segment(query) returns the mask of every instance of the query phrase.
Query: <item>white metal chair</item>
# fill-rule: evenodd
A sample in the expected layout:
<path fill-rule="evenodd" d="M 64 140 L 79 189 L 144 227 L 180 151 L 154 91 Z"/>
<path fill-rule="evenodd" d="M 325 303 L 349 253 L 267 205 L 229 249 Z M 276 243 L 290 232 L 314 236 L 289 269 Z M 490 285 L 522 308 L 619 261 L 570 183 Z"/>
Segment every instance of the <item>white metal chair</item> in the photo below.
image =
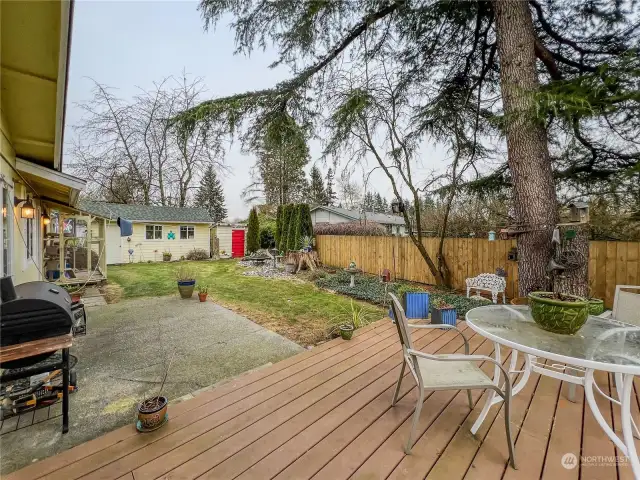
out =
<path fill-rule="evenodd" d="M 604 318 L 608 318 L 631 325 L 640 326 L 640 286 L 626 285 L 617 285 L 616 287 L 613 306 L 613 310 L 605 312 L 599 316 Z"/>
<path fill-rule="evenodd" d="M 501 364 L 491 357 L 483 355 L 470 355 L 468 341 L 462 332 L 454 326 L 443 324 L 432 325 L 426 324 L 416 325 L 408 323 L 403 308 L 395 295 L 390 294 L 395 321 L 403 351 L 404 359 L 393 397 L 392 406 L 396 405 L 406 365 L 407 364 L 418 387 L 418 398 L 413 416 L 411 429 L 405 449 L 405 454 L 410 454 L 424 399 L 424 390 L 467 390 L 469 406 L 473 410 L 473 405 L 470 389 L 492 389 L 503 398 L 505 406 L 504 412 L 506 433 L 511 465 L 515 468 L 515 461 L 514 450 L 510 427 L 511 381 Z M 436 355 L 424 353 L 413 348 L 409 327 L 433 329 L 442 328 L 455 330 L 463 337 L 465 348 L 465 354 L 440 354 Z M 476 362 L 490 362 L 497 366 L 502 373 L 504 380 L 503 389 L 499 388 L 479 367 Z"/>

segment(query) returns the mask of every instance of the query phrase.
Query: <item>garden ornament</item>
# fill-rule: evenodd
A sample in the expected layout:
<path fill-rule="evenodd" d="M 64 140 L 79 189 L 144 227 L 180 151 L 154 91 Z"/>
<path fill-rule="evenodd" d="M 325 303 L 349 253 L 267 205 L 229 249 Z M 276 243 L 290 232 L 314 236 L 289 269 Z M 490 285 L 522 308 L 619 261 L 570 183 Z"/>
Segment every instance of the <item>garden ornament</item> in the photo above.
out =
<path fill-rule="evenodd" d="M 169 233 L 167 235 L 167 239 L 170 240 L 175 240 L 175 233 L 173 231 L 169 231 Z"/>

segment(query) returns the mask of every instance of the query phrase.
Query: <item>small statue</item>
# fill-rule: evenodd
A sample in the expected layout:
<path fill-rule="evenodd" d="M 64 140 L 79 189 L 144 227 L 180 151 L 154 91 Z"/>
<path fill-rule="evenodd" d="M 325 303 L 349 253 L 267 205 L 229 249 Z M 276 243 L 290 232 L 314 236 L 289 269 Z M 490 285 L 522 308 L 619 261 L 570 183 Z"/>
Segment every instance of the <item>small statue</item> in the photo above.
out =
<path fill-rule="evenodd" d="M 355 269 L 357 268 L 356 265 L 355 261 L 351 261 L 348 268 L 351 269 Z"/>

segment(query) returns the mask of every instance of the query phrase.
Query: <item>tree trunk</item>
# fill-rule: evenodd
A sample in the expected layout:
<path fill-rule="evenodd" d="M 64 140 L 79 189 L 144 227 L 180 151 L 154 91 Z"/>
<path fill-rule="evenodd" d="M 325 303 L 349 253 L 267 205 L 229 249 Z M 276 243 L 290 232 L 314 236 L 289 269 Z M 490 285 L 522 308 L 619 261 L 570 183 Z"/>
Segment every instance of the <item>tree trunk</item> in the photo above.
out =
<path fill-rule="evenodd" d="M 498 50 L 500 61 L 502 99 L 506 124 L 508 160 L 513 186 L 513 193 L 517 220 L 529 230 L 518 237 L 519 263 L 519 295 L 523 296 L 536 289 L 542 288 L 547 282 L 545 268 L 552 254 L 551 240 L 552 232 L 558 220 L 557 201 L 546 131 L 542 121 L 537 119 L 535 113 L 536 100 L 535 95 L 539 88 L 536 66 L 535 49 L 535 35 L 528 2 L 508 0 L 493 0 L 496 19 Z"/>

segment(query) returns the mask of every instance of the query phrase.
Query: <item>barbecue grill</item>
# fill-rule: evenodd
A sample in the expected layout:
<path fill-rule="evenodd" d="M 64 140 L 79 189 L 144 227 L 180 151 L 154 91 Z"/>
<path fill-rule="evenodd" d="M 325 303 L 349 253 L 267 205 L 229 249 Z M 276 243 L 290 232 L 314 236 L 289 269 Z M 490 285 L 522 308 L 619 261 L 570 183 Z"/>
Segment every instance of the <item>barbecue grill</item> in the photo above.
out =
<path fill-rule="evenodd" d="M 65 290 L 50 283 L 42 281 L 30 282 L 13 287 L 11 277 L 4 277 L 2 281 L 0 312 L 0 346 L 4 347 L 67 334 L 71 332 L 77 306 L 73 305 L 70 296 Z M 37 363 L 41 361 L 55 352 L 50 352 L 44 354 L 26 358 L 18 361 L 0 365 L 3 368 L 18 368 Z"/>
<path fill-rule="evenodd" d="M 86 320 L 82 303 L 72 303 L 70 295 L 63 289 L 50 283 L 41 281 L 22 284 L 14 287 L 11 277 L 0 278 L 0 347 L 7 352 L 17 345 L 24 353 L 17 355 L 8 354 L 4 358 L 8 361 L 0 362 L 0 368 L 5 369 L 0 377 L 0 381 L 6 382 L 57 369 L 62 369 L 63 423 L 63 434 L 68 431 L 69 379 L 69 347 L 71 343 L 71 334 L 75 324 L 81 324 L 83 330 Z M 60 361 L 43 361 L 61 349 L 62 357 Z M 65 340 L 65 335 L 69 339 L 59 344 L 60 339 Z M 47 348 L 35 346 L 47 344 Z"/>

